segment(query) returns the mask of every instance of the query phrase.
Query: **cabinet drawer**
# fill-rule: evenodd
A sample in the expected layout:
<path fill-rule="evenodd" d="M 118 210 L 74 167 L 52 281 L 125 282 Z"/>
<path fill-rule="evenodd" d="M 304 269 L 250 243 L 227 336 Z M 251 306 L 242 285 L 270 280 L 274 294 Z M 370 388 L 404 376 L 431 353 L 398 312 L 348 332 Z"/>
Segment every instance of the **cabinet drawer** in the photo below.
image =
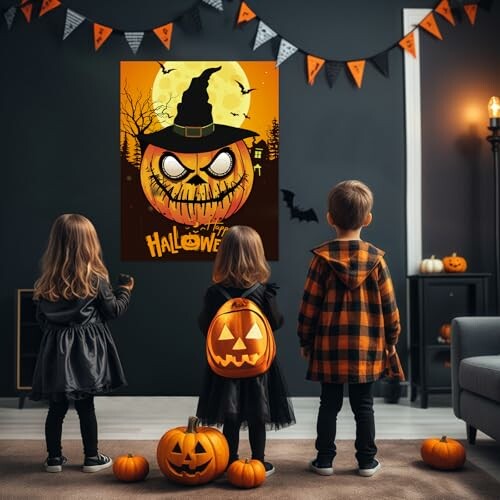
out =
<path fill-rule="evenodd" d="M 447 387 L 451 386 L 450 350 L 447 348 L 435 348 L 429 347 L 425 349 L 427 350 L 426 368 L 425 366 L 426 374 L 426 385 L 429 387 Z"/>

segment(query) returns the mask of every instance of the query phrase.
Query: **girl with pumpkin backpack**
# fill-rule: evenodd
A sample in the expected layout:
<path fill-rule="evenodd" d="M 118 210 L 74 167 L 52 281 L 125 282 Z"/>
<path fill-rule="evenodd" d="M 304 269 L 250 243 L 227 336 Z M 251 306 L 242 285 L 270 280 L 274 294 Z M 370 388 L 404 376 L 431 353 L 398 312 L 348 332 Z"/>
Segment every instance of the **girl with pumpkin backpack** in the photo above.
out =
<path fill-rule="evenodd" d="M 260 236 L 255 230 L 247 226 L 233 226 L 224 235 L 217 253 L 212 274 L 213 285 L 209 287 L 205 295 L 203 309 L 199 317 L 199 325 L 207 340 L 207 355 L 210 366 L 206 367 L 204 381 L 198 404 L 197 415 L 204 425 L 223 425 L 223 433 L 228 441 L 230 452 L 229 464 L 238 459 L 239 432 L 241 427 L 248 427 L 252 459 L 261 460 L 266 470 L 267 477 L 276 471 L 272 464 L 264 460 L 266 429 L 278 429 L 295 423 L 295 418 L 284 380 L 274 355 L 274 344 L 273 332 L 282 326 L 283 318 L 276 305 L 276 285 L 267 283 L 270 273 Z"/>
<path fill-rule="evenodd" d="M 48 456 L 44 464 L 46 472 L 61 472 L 66 459 L 62 454 L 61 442 L 62 426 L 70 401 L 73 401 L 79 417 L 85 457 L 82 472 L 96 472 L 112 465 L 112 459 L 98 452 L 97 427 L 93 395 L 105 393 L 127 384 L 114 342 L 106 322 L 123 314 L 127 309 L 134 284 L 133 278 L 120 274 L 120 285 L 114 291 L 109 282 L 108 272 L 102 260 L 101 248 L 95 228 L 87 218 L 78 214 L 63 214 L 56 219 L 52 226 L 47 247 L 42 260 L 41 275 L 34 285 L 34 299 L 37 305 L 37 319 L 44 334 L 42 338 L 34 373 L 30 398 L 34 400 L 49 399 L 49 408 L 45 424 L 45 432 Z"/>

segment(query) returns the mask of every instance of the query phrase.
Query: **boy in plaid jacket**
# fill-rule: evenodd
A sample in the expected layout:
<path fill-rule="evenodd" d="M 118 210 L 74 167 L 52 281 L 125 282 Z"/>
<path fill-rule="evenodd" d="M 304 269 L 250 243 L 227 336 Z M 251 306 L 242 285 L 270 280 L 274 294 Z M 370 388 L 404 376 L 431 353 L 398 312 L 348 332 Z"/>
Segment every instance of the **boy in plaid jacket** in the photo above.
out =
<path fill-rule="evenodd" d="M 321 475 L 331 475 L 333 471 L 332 463 L 335 456 L 336 419 L 343 403 L 343 384 L 348 383 L 350 404 L 356 420 L 356 456 L 361 476 L 373 476 L 381 466 L 376 458 L 375 431 L 372 390 L 374 382 L 383 376 L 387 356 L 394 354 L 400 331 L 399 314 L 389 270 L 383 257 L 384 252 L 360 238 L 361 229 L 371 224 L 373 196 L 369 188 L 359 181 L 350 180 L 339 183 L 331 191 L 328 198 L 327 222 L 335 229 L 337 238 L 314 249 L 305 285 L 299 316 L 298 333 L 302 355 L 309 363 L 306 379 L 321 382 L 321 397 L 317 421 L 316 458 L 310 464 L 310 469 Z"/>

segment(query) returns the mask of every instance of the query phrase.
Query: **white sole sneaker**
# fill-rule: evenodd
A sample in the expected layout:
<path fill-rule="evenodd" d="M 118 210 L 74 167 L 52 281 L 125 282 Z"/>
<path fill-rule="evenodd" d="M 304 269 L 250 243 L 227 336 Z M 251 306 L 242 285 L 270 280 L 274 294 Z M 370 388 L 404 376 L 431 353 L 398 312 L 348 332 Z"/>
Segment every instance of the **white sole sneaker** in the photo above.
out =
<path fill-rule="evenodd" d="M 52 465 L 48 465 L 48 458 L 44 463 L 44 468 L 46 472 L 53 473 L 57 473 L 62 472 L 63 468 L 63 466 L 67 461 L 66 457 L 62 457 L 62 460 L 60 464 Z"/>
<path fill-rule="evenodd" d="M 314 465 L 315 460 L 312 460 L 309 464 L 309 469 L 317 474 L 324 476 L 331 476 L 333 473 L 333 467 L 318 467 Z"/>
<path fill-rule="evenodd" d="M 92 473 L 97 472 L 103 470 L 112 466 L 113 462 L 114 461 L 110 458 L 109 462 L 97 465 L 83 465 L 82 470 L 82 472 L 88 473 Z"/>
<path fill-rule="evenodd" d="M 374 475 L 381 467 L 381 463 L 377 461 L 377 465 L 375 467 L 368 469 L 358 469 L 359 473 L 360 476 L 365 477 L 370 477 Z"/>

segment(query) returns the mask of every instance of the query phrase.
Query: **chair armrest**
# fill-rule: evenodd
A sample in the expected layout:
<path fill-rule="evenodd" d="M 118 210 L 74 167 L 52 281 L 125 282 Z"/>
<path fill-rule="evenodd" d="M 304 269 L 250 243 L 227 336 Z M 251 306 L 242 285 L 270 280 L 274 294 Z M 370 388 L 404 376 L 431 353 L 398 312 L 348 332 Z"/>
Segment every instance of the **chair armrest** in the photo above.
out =
<path fill-rule="evenodd" d="M 460 418 L 460 390 L 458 377 L 460 361 L 465 358 L 476 356 L 498 354 L 500 353 L 500 317 L 459 317 L 452 320 L 451 329 L 451 373 L 452 387 L 453 409 L 456 416 Z"/>

